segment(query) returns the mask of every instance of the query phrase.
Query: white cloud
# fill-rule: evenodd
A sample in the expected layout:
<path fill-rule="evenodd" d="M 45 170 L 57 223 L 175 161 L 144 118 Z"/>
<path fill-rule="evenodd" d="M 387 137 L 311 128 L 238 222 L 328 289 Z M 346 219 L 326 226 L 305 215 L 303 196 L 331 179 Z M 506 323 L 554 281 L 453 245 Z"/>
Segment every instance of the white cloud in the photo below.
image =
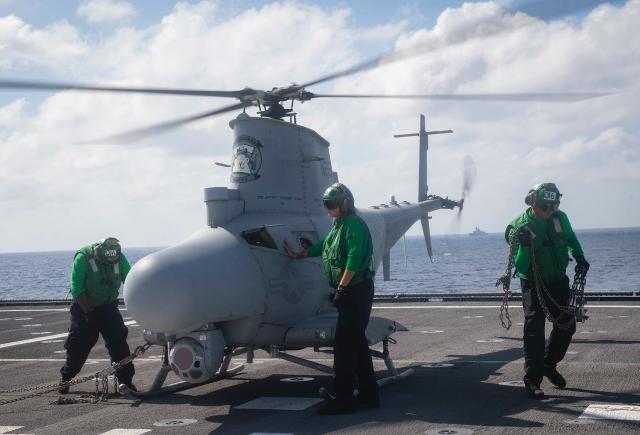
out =
<path fill-rule="evenodd" d="M 41 50 L 69 54 L 41 57 L 40 64 L 55 70 L 71 58 L 76 66 L 69 79 L 127 85 L 239 90 L 246 85 L 263 89 L 309 80 L 365 60 L 374 43 L 380 53 L 390 46 L 405 47 L 426 41 L 440 47 L 456 42 L 454 46 L 311 89 L 320 93 L 541 92 L 620 90 L 615 96 L 574 103 L 510 103 L 387 101 L 318 99 L 297 107 L 299 122 L 315 130 L 331 142 L 333 167 L 356 194 L 359 205 L 381 203 L 394 193 L 399 200 L 415 200 L 417 193 L 417 145 L 412 139 L 394 140 L 392 134 L 416 131 L 419 113 L 426 113 L 429 129 L 453 129 L 456 133 L 430 138 L 429 180 L 430 192 L 455 197 L 461 193 L 463 156 L 473 155 L 478 169 L 478 181 L 466 204 L 463 225 L 497 231 L 523 208 L 522 198 L 529 186 L 540 181 L 557 181 L 575 227 L 634 225 L 632 218 L 640 212 L 638 140 L 640 129 L 636 122 L 640 101 L 633 87 L 640 72 L 640 1 L 633 0 L 621 7 L 602 6 L 584 18 L 547 23 L 519 14 L 506 14 L 492 3 L 470 4 L 444 11 L 434 27 L 408 32 L 401 21 L 370 27 L 355 27 L 346 8 L 332 10 L 294 2 L 268 4 L 224 19 L 223 2 L 179 3 L 164 19 L 146 28 L 117 28 L 88 43 L 67 23 L 66 39 L 49 27 L 34 29 L 13 16 L 25 36 L 0 37 L 6 69 L 38 56 L 23 57 L 21 45 L 30 40 L 31 53 L 37 53 L 33 34 L 55 35 L 57 43 Z M 228 172 L 212 163 L 229 160 L 232 135 L 227 123 L 235 113 L 195 123 L 171 133 L 128 146 L 77 146 L 79 141 L 198 112 L 231 103 L 221 99 L 64 92 L 51 95 L 26 114 L 23 101 L 0 108 L 0 202 L 3 251 L 74 247 L 105 234 L 116 234 L 129 245 L 156 245 L 176 242 L 203 224 L 205 212 L 201 199 L 202 187 L 228 184 Z M 619 205 L 612 211 L 594 204 L 588 193 L 605 189 Z M 452 212 L 433 213 L 433 233 L 449 231 Z M 488 20 L 483 29 L 467 30 L 469 21 Z M 460 28 L 473 37 L 463 44 Z"/>
<path fill-rule="evenodd" d="M 83 18 L 88 22 L 92 24 L 109 23 L 123 20 L 131 17 L 135 15 L 136 11 L 134 7 L 130 2 L 113 0 L 87 0 L 80 4 L 76 12 L 79 17 Z"/>
<path fill-rule="evenodd" d="M 7 71 L 20 68 L 45 65 L 58 70 L 66 70 L 73 67 L 76 59 L 87 52 L 87 47 L 80 36 L 77 30 L 66 21 L 55 22 L 40 29 L 35 29 L 14 15 L 0 17 L 0 71 Z"/>

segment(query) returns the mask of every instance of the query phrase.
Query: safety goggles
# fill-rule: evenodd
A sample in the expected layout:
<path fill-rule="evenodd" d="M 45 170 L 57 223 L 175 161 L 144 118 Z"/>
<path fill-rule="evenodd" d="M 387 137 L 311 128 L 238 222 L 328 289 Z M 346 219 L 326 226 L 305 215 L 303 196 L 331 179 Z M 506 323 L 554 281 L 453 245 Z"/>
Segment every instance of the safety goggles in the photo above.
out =
<path fill-rule="evenodd" d="M 341 201 L 337 200 L 323 199 L 323 203 L 325 208 L 328 210 L 332 210 L 336 209 L 340 207 Z"/>
<path fill-rule="evenodd" d="M 557 211 L 559 207 L 559 205 L 558 203 L 555 203 L 551 204 L 539 204 L 535 206 L 537 207 L 544 212 Z"/>

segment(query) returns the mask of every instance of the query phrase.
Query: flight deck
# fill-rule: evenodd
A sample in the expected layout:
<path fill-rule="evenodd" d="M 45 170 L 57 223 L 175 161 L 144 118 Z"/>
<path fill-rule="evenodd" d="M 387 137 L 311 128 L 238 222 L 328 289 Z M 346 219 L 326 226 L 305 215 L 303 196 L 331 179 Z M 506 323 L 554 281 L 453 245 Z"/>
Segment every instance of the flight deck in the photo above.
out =
<path fill-rule="evenodd" d="M 569 382 L 566 389 L 555 389 L 546 379 L 541 386 L 548 397 L 540 402 L 526 396 L 522 387 L 522 310 L 518 301 L 512 301 L 510 311 L 513 324 L 510 330 L 502 328 L 498 317 L 500 300 L 448 300 L 444 298 L 428 298 L 391 302 L 389 298 L 377 298 L 372 315 L 393 319 L 410 329 L 393 335 L 397 343 L 389 346 L 397 368 L 413 367 L 415 373 L 405 380 L 382 388 L 382 407 L 347 415 L 323 417 L 316 415 L 320 386 L 331 386 L 331 376 L 275 358 L 257 350 L 252 364 L 239 356 L 232 364 L 244 363 L 244 370 L 232 377 L 171 394 L 143 400 L 120 397 L 97 403 L 51 404 L 59 398 L 57 391 L 0 406 L 0 434 L 83 434 L 204 433 L 245 434 L 366 433 L 442 434 L 503 433 L 628 433 L 640 430 L 640 297 L 596 299 L 588 303 L 590 319 L 579 325 L 567 355 L 558 368 Z M 64 359 L 64 341 L 69 322 L 68 307 L 59 305 L 0 305 L 0 390 L 57 382 Z M 161 363 L 162 349 L 155 345 L 137 360 L 134 381 L 139 389 L 148 388 Z M 108 366 L 108 357 L 100 339 L 79 377 L 95 373 Z M 122 306 L 132 348 L 143 343 L 141 328 Z M 290 353 L 331 366 L 331 355 L 307 349 Z M 93 380 L 71 387 L 70 399 L 96 390 Z M 0 402 L 23 396 L 27 393 L 0 394 Z M 386 372 L 383 361 L 375 361 L 379 376 Z M 168 383 L 180 380 L 173 374 L 169 375 Z"/>

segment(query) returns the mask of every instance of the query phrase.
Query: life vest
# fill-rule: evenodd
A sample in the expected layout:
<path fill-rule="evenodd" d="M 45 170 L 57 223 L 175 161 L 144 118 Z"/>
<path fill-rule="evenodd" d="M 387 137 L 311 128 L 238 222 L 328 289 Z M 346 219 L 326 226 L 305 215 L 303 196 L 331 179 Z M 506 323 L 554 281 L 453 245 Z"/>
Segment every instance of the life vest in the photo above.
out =
<path fill-rule="evenodd" d="M 546 222 L 546 228 L 540 228 L 537 223 L 538 221 L 530 217 L 528 212 L 524 213 L 511 223 L 507 228 L 505 236 L 508 239 L 510 233 L 518 228 L 525 226 L 532 234 L 532 241 L 534 248 L 536 260 L 541 276 L 546 279 L 557 279 L 562 277 L 566 272 L 566 268 L 569 264 L 568 245 L 568 238 L 563 226 L 562 219 L 559 211 L 551 215 L 551 216 Z M 525 271 L 519 270 L 519 276 L 531 279 L 531 269 Z"/>
<path fill-rule="evenodd" d="M 117 298 L 119 290 L 122 280 L 119 261 L 112 263 L 107 263 L 99 261 L 96 256 L 94 249 L 96 244 L 85 246 L 75 253 L 74 258 L 83 253 L 89 267 L 85 280 L 85 287 L 90 303 L 95 306 L 111 302 Z"/>

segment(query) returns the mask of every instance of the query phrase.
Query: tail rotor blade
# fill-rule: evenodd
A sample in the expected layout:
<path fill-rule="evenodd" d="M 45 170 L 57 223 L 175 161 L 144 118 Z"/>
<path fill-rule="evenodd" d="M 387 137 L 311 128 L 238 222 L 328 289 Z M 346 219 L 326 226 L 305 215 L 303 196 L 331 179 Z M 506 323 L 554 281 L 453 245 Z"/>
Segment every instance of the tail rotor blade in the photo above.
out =
<path fill-rule="evenodd" d="M 473 158 L 468 155 L 464 157 L 463 184 L 461 197 L 459 209 L 457 215 L 458 222 L 460 221 L 465 199 L 470 193 L 477 177 L 477 170 Z"/>

